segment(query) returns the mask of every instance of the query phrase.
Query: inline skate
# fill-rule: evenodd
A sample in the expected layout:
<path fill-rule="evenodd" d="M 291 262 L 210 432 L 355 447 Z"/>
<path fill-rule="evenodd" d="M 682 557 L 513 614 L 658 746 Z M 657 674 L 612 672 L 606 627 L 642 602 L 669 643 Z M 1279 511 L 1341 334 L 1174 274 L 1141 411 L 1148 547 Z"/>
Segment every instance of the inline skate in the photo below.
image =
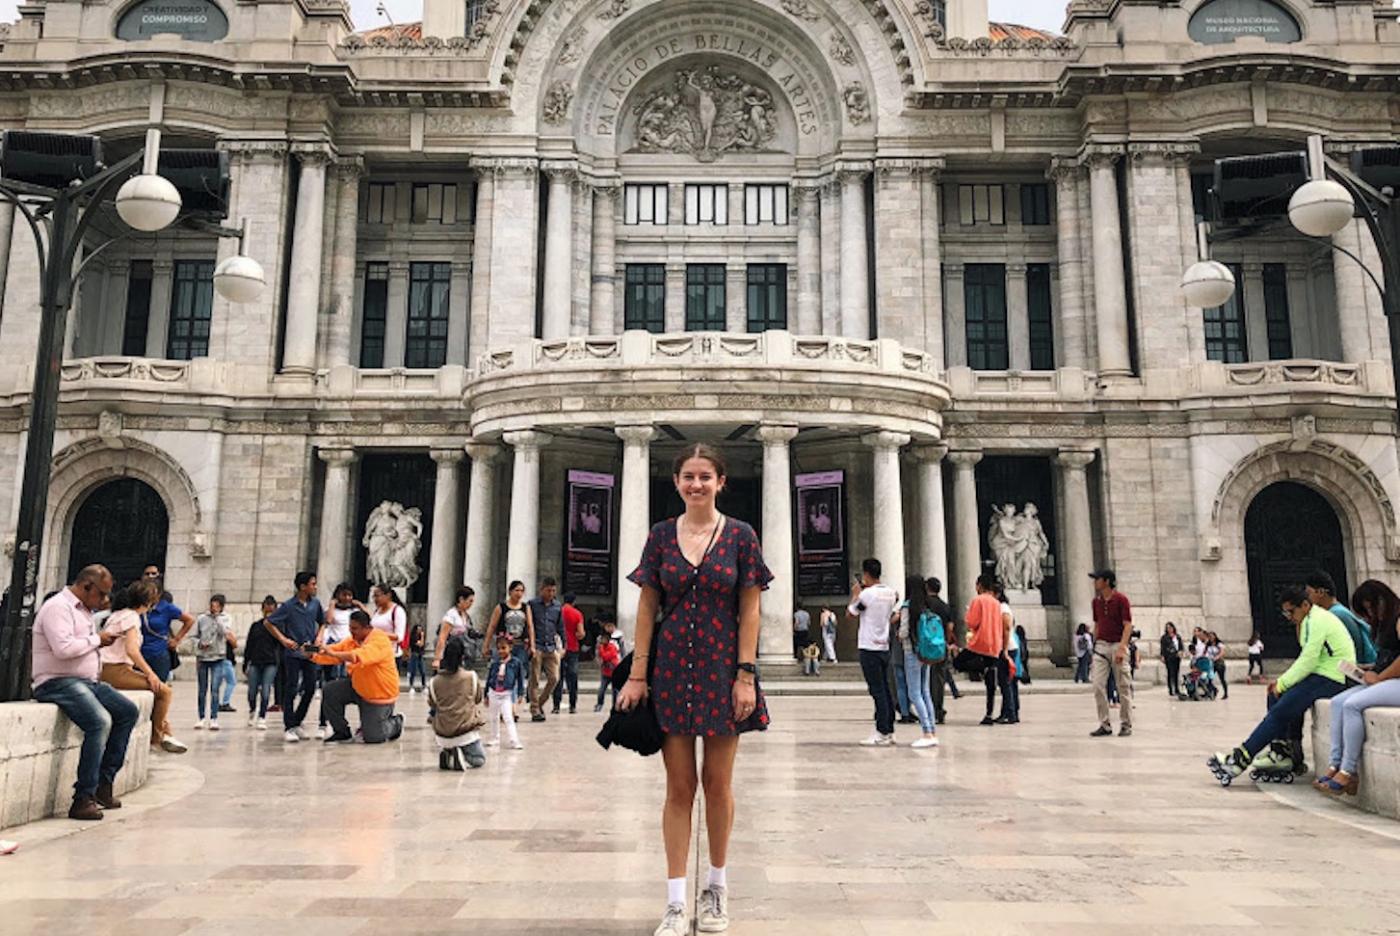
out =
<path fill-rule="evenodd" d="M 1251 763 L 1250 778 L 1257 782 L 1282 783 L 1291 784 L 1300 772 L 1301 760 L 1293 756 L 1292 746 L 1285 742 L 1275 741 Z"/>
<path fill-rule="evenodd" d="M 1237 748 L 1228 754 L 1216 752 L 1206 763 L 1222 787 L 1229 787 L 1234 779 L 1243 774 L 1250 764 L 1251 756 L 1242 748 Z"/>

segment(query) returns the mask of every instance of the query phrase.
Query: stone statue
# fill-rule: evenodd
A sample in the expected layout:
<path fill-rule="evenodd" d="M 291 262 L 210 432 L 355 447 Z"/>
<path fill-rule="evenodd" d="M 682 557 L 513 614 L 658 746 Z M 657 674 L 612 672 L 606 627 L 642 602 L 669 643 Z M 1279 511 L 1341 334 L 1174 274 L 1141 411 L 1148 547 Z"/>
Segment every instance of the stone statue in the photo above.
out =
<path fill-rule="evenodd" d="M 385 500 L 369 514 L 362 543 L 367 548 L 367 573 L 373 583 L 386 585 L 395 589 L 406 589 L 416 582 L 422 572 L 416 561 L 421 547 L 423 528 L 420 508 L 406 508 L 402 504 Z"/>
<path fill-rule="evenodd" d="M 714 64 L 702 69 L 680 69 L 669 84 L 652 92 L 632 109 L 636 118 L 634 152 L 689 153 L 702 162 L 710 162 L 727 151 L 764 151 L 777 135 L 776 108 L 770 91 Z"/>
<path fill-rule="evenodd" d="M 1043 561 L 1049 552 L 1049 543 L 1039 519 L 1036 505 L 1028 502 L 1018 517 L 1014 504 L 1007 504 L 1000 508 L 994 507 L 988 534 L 989 545 L 996 559 L 995 574 L 1007 590 L 1029 590 L 1038 588 L 1044 579 Z"/>

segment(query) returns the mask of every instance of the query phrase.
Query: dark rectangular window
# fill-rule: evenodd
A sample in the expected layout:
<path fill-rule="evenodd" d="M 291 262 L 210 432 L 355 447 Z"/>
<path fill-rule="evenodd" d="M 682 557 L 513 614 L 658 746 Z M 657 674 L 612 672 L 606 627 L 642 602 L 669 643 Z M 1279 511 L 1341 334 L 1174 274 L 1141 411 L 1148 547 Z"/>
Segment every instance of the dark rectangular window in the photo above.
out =
<path fill-rule="evenodd" d="M 451 264 L 444 262 L 420 262 L 410 264 L 409 302 L 404 366 L 408 368 L 436 368 L 446 364 L 450 294 Z"/>
<path fill-rule="evenodd" d="M 1008 331 L 1007 326 L 1005 264 L 967 264 L 964 269 L 967 354 L 968 365 L 975 370 L 1006 370 L 1009 366 Z"/>
<path fill-rule="evenodd" d="M 726 308 L 725 301 L 726 267 L 722 264 L 688 264 L 686 272 L 686 330 L 691 331 L 723 331 L 726 327 Z"/>
<path fill-rule="evenodd" d="M 658 334 L 665 332 L 665 264 L 627 264 L 625 270 L 624 295 L 624 329 L 629 330 L 643 330 Z"/>
<path fill-rule="evenodd" d="M 366 197 L 366 208 L 363 220 L 370 224 L 392 224 L 395 220 L 395 199 L 396 185 L 391 182 L 371 182 L 367 184 Z"/>
<path fill-rule="evenodd" d="M 364 368 L 382 368 L 384 364 L 387 317 L 389 269 L 386 262 L 371 262 L 366 264 L 363 292 L 363 309 L 361 329 L 361 345 L 359 367 Z"/>
<path fill-rule="evenodd" d="M 1053 310 L 1050 269 L 1049 264 L 1030 264 L 1027 268 L 1026 277 L 1028 305 L 1030 368 L 1034 370 L 1054 370 L 1053 323 Z"/>
<path fill-rule="evenodd" d="M 747 323 L 749 333 L 759 333 L 770 330 L 787 328 L 787 266 L 783 264 L 750 264 L 747 268 Z"/>
<path fill-rule="evenodd" d="M 1244 280 L 1242 267 L 1238 264 L 1229 264 L 1237 285 L 1234 293 L 1225 304 L 1217 308 L 1203 310 L 1206 353 L 1209 360 L 1227 363 L 1244 363 L 1249 360 L 1244 309 Z"/>
<path fill-rule="evenodd" d="M 213 298 L 213 272 L 216 263 L 212 260 L 182 260 L 175 261 L 168 334 L 167 357 L 174 360 L 187 360 L 208 355 Z"/>
<path fill-rule="evenodd" d="M 1286 264 L 1268 262 L 1263 269 L 1263 290 L 1266 316 L 1269 357 L 1272 361 L 1293 358 L 1290 312 Z"/>
<path fill-rule="evenodd" d="M 1213 172 L 1197 172 L 1191 174 L 1191 184 L 1193 207 L 1194 214 L 1199 218 L 1209 219 L 1212 215 L 1210 197 L 1210 192 L 1214 184 Z"/>
<path fill-rule="evenodd" d="M 412 221 L 417 224 L 430 223 L 453 224 L 457 223 L 457 185 L 450 183 L 415 183 L 412 188 Z"/>
<path fill-rule="evenodd" d="M 1021 205 L 1021 218 L 1023 226 L 1046 226 L 1051 223 L 1049 185 L 1045 183 L 1028 183 L 1020 185 Z"/>
<path fill-rule="evenodd" d="M 131 261 L 127 290 L 121 353 L 125 356 L 141 357 L 146 355 L 153 273 L 153 263 L 147 260 Z"/>

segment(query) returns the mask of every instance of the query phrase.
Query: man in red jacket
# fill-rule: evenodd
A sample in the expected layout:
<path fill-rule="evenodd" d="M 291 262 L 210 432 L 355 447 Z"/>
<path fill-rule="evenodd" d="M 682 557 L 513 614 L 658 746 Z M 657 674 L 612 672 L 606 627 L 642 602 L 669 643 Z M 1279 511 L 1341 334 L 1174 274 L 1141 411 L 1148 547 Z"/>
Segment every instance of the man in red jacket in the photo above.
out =
<path fill-rule="evenodd" d="M 583 614 L 575 607 L 576 595 L 572 593 L 566 593 L 563 597 L 563 605 L 561 611 L 561 621 L 565 642 L 565 652 L 561 666 L 561 678 L 554 688 L 552 714 L 559 714 L 563 694 L 566 684 L 569 695 L 569 713 L 573 715 L 576 711 L 578 692 L 578 666 L 581 642 L 585 632 Z"/>

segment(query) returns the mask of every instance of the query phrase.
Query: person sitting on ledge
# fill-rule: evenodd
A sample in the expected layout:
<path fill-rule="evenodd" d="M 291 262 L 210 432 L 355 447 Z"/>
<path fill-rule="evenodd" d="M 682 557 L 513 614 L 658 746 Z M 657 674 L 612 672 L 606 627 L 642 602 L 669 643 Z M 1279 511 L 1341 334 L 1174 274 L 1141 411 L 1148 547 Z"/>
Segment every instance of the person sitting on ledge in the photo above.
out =
<path fill-rule="evenodd" d="M 344 714 L 348 704 L 354 704 L 359 708 L 362 741 L 373 744 L 398 739 L 402 733 L 403 716 L 393 713 L 400 689 L 393 644 L 386 634 L 373 628 L 368 614 L 360 609 L 350 615 L 350 638 L 324 648 L 315 648 L 314 662 L 328 666 L 345 663 L 348 676 L 325 684 L 322 695 L 322 708 L 333 730 L 325 743 L 340 743 L 354 741 Z"/>
<path fill-rule="evenodd" d="M 140 715 L 138 706 L 113 687 L 99 681 L 100 665 L 99 648 L 110 646 L 119 635 L 96 631 L 92 614 L 104 606 L 113 588 L 112 574 L 101 564 L 84 567 L 71 585 L 47 599 L 37 613 L 33 627 L 32 662 L 33 697 L 36 701 L 56 704 L 84 734 L 69 817 L 75 820 L 102 820 L 102 810 L 122 807 L 113 790 L 114 779 L 124 764 L 130 735 Z"/>
<path fill-rule="evenodd" d="M 1315 788 L 1326 793 L 1355 795 L 1358 790 L 1357 770 L 1366 736 L 1365 711 L 1375 706 L 1400 707 L 1400 629 L 1400 599 L 1390 587 L 1376 580 L 1368 580 L 1358 587 L 1352 598 L 1352 606 L 1374 630 L 1376 635 L 1377 657 L 1372 668 L 1353 670 L 1351 678 L 1359 680 L 1358 684 L 1333 697 L 1330 712 L 1331 726 L 1331 747 L 1328 770 L 1315 781 Z"/>
<path fill-rule="evenodd" d="M 1252 766 L 1259 778 L 1276 779 L 1287 773 L 1300 774 L 1306 769 L 1302 757 L 1303 717 L 1316 701 L 1338 695 L 1346 687 L 1340 664 L 1344 661 L 1355 665 L 1356 651 L 1351 636 L 1342 621 L 1329 611 L 1311 603 L 1302 588 L 1290 587 L 1283 590 L 1279 599 L 1283 612 L 1297 628 L 1301 650 L 1292 665 L 1269 686 L 1267 698 L 1268 709 L 1264 718 L 1244 742 L 1228 754 L 1216 753 L 1207 764 L 1223 785 Z M 1259 756 L 1266 747 L 1271 747 L 1266 757 Z"/>

